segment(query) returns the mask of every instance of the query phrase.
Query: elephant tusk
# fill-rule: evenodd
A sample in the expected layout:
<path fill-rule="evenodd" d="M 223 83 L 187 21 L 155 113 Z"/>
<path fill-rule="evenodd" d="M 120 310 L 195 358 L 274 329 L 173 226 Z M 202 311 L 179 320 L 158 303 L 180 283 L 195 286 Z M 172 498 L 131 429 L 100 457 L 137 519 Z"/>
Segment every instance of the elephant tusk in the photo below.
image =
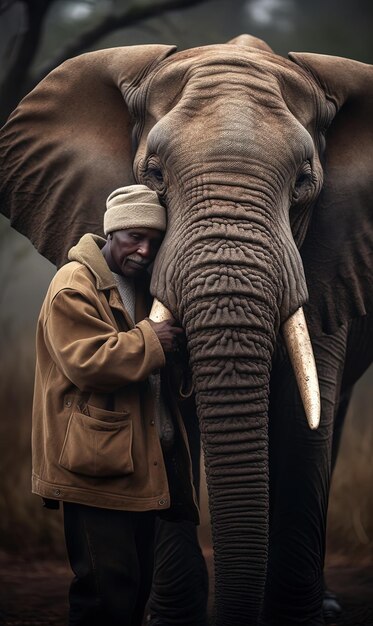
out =
<path fill-rule="evenodd" d="M 307 419 L 309 425 L 311 429 L 316 429 L 320 421 L 320 394 L 316 366 L 312 347 L 303 310 L 304 309 L 300 308 L 282 325 L 283 336 L 294 371 Z"/>
<path fill-rule="evenodd" d="M 153 321 L 158 323 L 166 320 L 173 319 L 173 315 L 160 301 L 154 298 L 150 313 L 149 314 L 149 318 Z"/>

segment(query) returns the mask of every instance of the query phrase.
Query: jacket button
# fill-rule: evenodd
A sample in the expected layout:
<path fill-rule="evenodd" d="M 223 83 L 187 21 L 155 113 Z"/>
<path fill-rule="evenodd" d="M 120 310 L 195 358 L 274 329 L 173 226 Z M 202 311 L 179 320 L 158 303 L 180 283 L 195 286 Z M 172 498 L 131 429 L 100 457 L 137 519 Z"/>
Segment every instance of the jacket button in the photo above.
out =
<path fill-rule="evenodd" d="M 70 407 L 72 404 L 71 400 L 66 400 L 65 405 L 68 407 Z"/>
<path fill-rule="evenodd" d="M 167 499 L 163 499 L 163 498 L 159 500 L 158 503 L 161 506 L 163 506 L 167 504 Z"/>
<path fill-rule="evenodd" d="M 60 496 L 61 495 L 61 491 L 59 489 L 55 489 L 54 491 L 54 495 L 56 496 Z"/>
<path fill-rule="evenodd" d="M 155 422 L 156 421 L 152 420 L 150 421 L 150 425 L 154 426 Z"/>

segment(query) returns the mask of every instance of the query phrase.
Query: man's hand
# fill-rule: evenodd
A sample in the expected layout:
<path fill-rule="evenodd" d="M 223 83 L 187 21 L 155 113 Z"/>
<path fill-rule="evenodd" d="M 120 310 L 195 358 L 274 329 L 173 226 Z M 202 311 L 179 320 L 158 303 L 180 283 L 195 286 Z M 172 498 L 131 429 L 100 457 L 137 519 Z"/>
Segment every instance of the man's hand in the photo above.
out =
<path fill-rule="evenodd" d="M 181 344 L 185 341 L 184 331 L 181 327 L 177 325 L 175 320 L 166 320 L 158 323 L 148 319 L 147 320 L 157 335 L 160 342 L 165 353 L 169 353 L 176 352 Z"/>

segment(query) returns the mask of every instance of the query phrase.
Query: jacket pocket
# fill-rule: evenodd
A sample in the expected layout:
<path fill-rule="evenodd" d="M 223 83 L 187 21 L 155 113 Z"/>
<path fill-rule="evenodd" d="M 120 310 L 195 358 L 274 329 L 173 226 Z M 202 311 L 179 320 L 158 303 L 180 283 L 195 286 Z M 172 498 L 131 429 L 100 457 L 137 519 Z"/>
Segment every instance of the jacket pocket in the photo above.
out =
<path fill-rule="evenodd" d="M 90 416 L 79 412 L 73 412 L 70 418 L 59 461 L 60 465 L 69 471 L 93 477 L 110 477 L 130 474 L 134 471 L 132 455 L 132 422 L 126 413 L 113 412 L 88 406 Z"/>

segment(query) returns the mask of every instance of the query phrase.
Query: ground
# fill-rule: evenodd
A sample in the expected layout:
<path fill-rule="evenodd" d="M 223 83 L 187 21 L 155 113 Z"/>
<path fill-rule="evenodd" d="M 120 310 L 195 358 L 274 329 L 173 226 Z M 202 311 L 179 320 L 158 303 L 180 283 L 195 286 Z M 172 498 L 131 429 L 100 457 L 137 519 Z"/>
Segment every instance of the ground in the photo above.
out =
<path fill-rule="evenodd" d="M 66 626 L 67 602 L 67 593 L 70 577 L 70 571 L 66 562 L 53 560 L 25 561 L 18 557 L 11 557 L 4 553 L 0 553 L 0 625 L 5 626 Z M 337 622 L 337 626 L 373 626 L 373 568 L 366 566 L 351 566 L 336 564 L 327 569 L 327 581 L 329 585 L 338 595 L 344 609 L 341 619 Z M 205 555 L 209 564 L 211 563 L 211 554 L 209 550 Z"/>

